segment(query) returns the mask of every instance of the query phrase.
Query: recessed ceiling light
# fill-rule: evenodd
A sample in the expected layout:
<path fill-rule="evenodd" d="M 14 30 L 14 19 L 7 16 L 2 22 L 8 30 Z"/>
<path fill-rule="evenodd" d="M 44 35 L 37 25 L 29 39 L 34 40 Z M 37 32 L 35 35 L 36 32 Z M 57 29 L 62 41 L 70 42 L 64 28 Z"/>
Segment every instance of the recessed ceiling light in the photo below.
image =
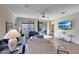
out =
<path fill-rule="evenodd" d="M 29 4 L 24 4 L 25 9 L 26 8 L 29 8 Z"/>

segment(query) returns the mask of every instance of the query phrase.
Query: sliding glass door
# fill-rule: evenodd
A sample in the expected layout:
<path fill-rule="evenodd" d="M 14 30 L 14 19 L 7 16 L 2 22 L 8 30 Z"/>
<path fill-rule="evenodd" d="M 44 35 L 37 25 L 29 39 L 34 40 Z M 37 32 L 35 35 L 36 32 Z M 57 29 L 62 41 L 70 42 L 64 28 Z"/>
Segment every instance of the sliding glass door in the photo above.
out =
<path fill-rule="evenodd" d="M 28 23 L 23 23 L 22 26 L 22 33 L 26 33 L 25 34 L 30 31 L 34 31 L 35 30 L 35 26 L 34 22 L 26 22 Z"/>

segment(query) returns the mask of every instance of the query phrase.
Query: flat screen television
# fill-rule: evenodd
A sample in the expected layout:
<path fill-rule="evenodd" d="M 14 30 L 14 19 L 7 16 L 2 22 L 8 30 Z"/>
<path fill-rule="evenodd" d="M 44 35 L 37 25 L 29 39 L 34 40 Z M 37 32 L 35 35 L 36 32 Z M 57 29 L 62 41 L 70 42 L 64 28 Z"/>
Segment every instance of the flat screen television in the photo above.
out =
<path fill-rule="evenodd" d="M 58 23 L 58 28 L 64 30 L 68 30 L 72 29 L 72 28 L 71 24 L 72 25 L 71 21 L 63 21 Z"/>

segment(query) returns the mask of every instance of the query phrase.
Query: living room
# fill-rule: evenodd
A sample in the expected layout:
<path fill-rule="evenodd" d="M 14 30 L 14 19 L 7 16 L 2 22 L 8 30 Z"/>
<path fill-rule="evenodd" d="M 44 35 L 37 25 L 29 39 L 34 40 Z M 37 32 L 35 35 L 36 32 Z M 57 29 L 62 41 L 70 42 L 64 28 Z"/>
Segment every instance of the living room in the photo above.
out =
<path fill-rule="evenodd" d="M 47 48 L 52 45 L 53 46 L 57 49 L 59 48 L 59 46 L 61 46 L 60 48 L 60 50 L 56 51 L 56 54 L 57 52 L 59 53 L 65 53 L 66 52 L 66 53 L 79 53 L 78 50 L 79 48 L 78 48 L 79 46 L 78 45 L 79 45 L 79 40 L 78 40 L 79 36 L 78 36 L 78 30 L 79 28 L 78 28 L 78 23 L 79 21 L 78 20 L 79 11 L 78 10 L 79 10 L 79 8 L 78 7 L 79 5 L 77 4 L 77 5 L 73 4 L 70 5 L 69 3 L 68 5 L 64 4 L 62 5 L 62 4 L 58 4 L 58 5 L 57 4 L 50 4 L 48 5 L 48 4 L 43 5 L 43 4 L 37 4 L 35 5 L 35 4 L 33 5 L 33 4 L 23 4 L 21 5 L 21 4 L 19 4 L 17 5 L 17 4 L 12 4 L 10 5 L 8 4 L 6 5 L 6 4 L 0 5 L 0 31 L 1 33 L 0 33 L 0 40 L 3 40 L 3 38 L 5 35 L 10 29 L 16 29 L 19 33 L 22 33 L 25 34 L 29 38 L 30 35 L 30 39 L 34 39 L 35 38 L 35 39 L 41 39 L 44 38 L 44 39 L 47 39 L 47 41 L 46 41 L 48 45 L 49 43 L 53 43 L 53 44 L 51 44 L 48 47 L 45 47 L 45 46 L 47 46 L 47 45 L 42 46 L 42 45 L 40 46 L 40 44 L 44 44 L 44 43 L 41 43 L 39 44 L 39 47 L 37 46 L 37 47 L 35 47 L 35 49 L 38 47 L 39 48 L 40 47 L 40 49 L 42 49 L 42 50 L 40 50 L 40 51 L 44 51 L 43 49 Z M 63 25 L 59 23 L 63 23 L 64 22 L 64 23 L 69 23 L 69 27 L 65 29 L 62 29 L 61 27 L 59 27 L 59 25 Z M 36 42 L 34 41 L 34 43 L 31 43 L 31 41 L 27 41 L 30 42 L 30 43 L 27 44 L 30 44 L 31 43 L 31 45 L 30 45 L 30 49 L 32 49 L 31 47 L 32 47 L 32 44 L 36 43 L 36 46 L 39 42 L 36 40 Z M 64 45 L 65 40 L 67 42 L 68 45 L 67 45 L 67 47 L 66 47 L 67 49 L 64 49 L 62 45 Z M 50 47 L 51 49 L 48 49 L 49 50 L 49 52 L 46 52 L 47 50 L 45 50 L 45 53 L 50 53 L 50 51 L 53 49 L 55 49 Z M 63 52 L 62 49 L 67 50 L 67 51 Z M 75 48 L 73 49 L 70 48 L 70 46 Z M 38 55 L 40 52 L 39 52 L 39 49 L 38 50 L 37 52 L 38 52 Z M 35 53 L 33 52 L 34 50 L 31 53 Z M 62 39 L 63 41 L 61 41 Z M 40 42 L 42 42 L 41 40 Z M 37 44 L 36 42 L 38 42 Z M 45 48 L 43 48 L 44 46 Z M 43 52 L 41 52 L 42 54 Z M 72 9 L 72 12 L 71 12 Z M 40 7 L 38 8 L 38 7 Z M 29 34 L 29 33 L 31 33 Z M 56 40 L 56 39 L 58 39 Z M 71 44 L 71 43 L 73 43 Z M 54 39 L 54 40 L 53 40 Z M 59 40 L 60 39 L 60 40 Z M 44 40 L 45 41 L 45 40 Z M 60 42 L 61 41 L 61 42 Z M 45 43 L 46 44 L 46 43 Z M 33 47 L 34 48 L 34 47 Z M 41 47 L 42 47 L 42 48 Z M 2 49 L 1 49 L 2 50 Z M 68 49 L 68 50 L 67 49 Z M 59 51 L 59 52 L 58 52 Z"/>

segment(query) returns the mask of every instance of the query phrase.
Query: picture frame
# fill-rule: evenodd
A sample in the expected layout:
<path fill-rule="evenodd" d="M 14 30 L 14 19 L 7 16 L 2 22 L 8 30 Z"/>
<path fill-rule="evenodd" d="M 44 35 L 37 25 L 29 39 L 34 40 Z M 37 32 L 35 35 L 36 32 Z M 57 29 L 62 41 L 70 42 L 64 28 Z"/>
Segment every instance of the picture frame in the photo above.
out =
<path fill-rule="evenodd" d="M 13 29 L 13 24 L 10 22 L 6 21 L 6 33 L 11 29 Z"/>

